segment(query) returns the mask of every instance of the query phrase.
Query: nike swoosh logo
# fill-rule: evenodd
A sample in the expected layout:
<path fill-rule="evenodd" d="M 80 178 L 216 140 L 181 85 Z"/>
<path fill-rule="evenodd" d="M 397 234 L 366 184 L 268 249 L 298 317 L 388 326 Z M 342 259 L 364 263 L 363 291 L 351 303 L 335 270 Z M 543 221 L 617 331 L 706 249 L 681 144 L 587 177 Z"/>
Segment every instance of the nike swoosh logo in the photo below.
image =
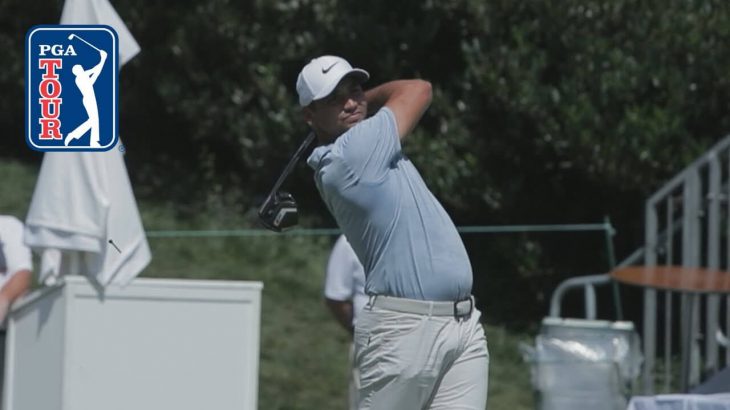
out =
<path fill-rule="evenodd" d="M 335 62 L 327 68 L 322 68 L 322 72 L 323 74 L 327 74 L 337 63 L 338 62 Z"/>

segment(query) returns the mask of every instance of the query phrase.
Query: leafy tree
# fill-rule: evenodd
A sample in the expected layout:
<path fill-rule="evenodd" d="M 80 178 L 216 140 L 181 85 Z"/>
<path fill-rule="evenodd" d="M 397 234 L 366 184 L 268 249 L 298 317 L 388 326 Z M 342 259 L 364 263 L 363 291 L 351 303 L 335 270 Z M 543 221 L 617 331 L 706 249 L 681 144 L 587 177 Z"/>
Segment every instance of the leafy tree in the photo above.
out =
<path fill-rule="evenodd" d="M 128 164 L 138 196 L 173 203 L 183 217 L 208 211 L 212 225 L 225 226 L 229 215 L 250 212 L 275 179 L 306 133 L 296 102 L 294 85 L 299 68 L 313 57 L 324 53 L 339 54 L 371 72 L 371 86 L 398 77 L 426 77 L 434 84 L 434 103 L 404 148 L 459 224 L 594 222 L 609 214 L 618 228 L 618 254 L 627 254 L 642 241 L 642 202 L 649 193 L 730 130 L 730 55 L 724 46 L 730 42 L 730 4 L 722 0 L 609 1 L 589 0 L 482 1 L 476 0 L 361 2 L 299 0 L 174 2 L 131 0 L 114 4 L 143 49 L 141 54 L 124 67 L 121 74 L 121 135 L 126 146 Z M 23 141 L 23 37 L 31 25 L 58 22 L 61 2 L 8 0 L 0 3 L 0 47 L 4 52 L 5 67 L 0 73 L 0 124 L 6 135 L 0 142 L 0 155 L 36 161 L 41 157 L 27 149 Z M 311 182 L 311 173 L 302 162 L 287 185 L 298 199 L 310 225 L 333 225 Z M 535 270 L 565 243 L 549 241 L 530 251 L 515 250 L 514 271 Z M 577 259 L 587 250 L 575 243 Z M 515 276 L 529 282 L 535 277 L 526 273 Z M 573 269 L 586 268 L 585 261 L 576 260 Z"/>

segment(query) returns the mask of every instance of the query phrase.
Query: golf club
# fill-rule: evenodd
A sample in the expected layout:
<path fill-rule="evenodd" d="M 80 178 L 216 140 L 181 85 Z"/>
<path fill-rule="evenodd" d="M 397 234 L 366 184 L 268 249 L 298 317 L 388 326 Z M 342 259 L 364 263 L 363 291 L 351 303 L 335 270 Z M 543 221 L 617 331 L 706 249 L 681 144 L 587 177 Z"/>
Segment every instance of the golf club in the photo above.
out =
<path fill-rule="evenodd" d="M 271 191 L 263 203 L 258 210 L 258 216 L 263 226 L 275 232 L 280 232 L 296 225 L 298 221 L 298 213 L 296 201 L 290 193 L 279 191 L 279 189 L 294 167 L 303 153 L 315 138 L 314 132 L 310 132 L 304 141 L 299 147 L 294 154 L 273 187 Z"/>
<path fill-rule="evenodd" d="M 90 43 L 79 36 L 75 34 L 70 34 L 68 38 L 68 40 L 72 40 L 75 38 L 79 39 L 80 40 L 96 50 L 100 52 L 101 52 L 101 50 Z"/>

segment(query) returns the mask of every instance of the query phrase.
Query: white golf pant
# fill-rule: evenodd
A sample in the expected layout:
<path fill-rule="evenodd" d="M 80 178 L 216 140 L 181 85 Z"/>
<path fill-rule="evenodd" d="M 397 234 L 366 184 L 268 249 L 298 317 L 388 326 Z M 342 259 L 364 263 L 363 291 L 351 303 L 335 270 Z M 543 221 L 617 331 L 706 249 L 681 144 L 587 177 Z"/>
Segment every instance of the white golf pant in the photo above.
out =
<path fill-rule="evenodd" d="M 482 410 L 486 408 L 488 381 L 489 356 L 485 334 L 479 321 L 480 312 L 474 308 L 470 316 L 458 318 L 454 316 L 454 304 L 450 302 L 429 302 L 379 296 L 373 296 L 368 304 L 359 315 L 354 334 L 355 352 L 355 363 L 359 372 L 358 409 L 363 410 L 421 410 L 425 409 Z"/>
<path fill-rule="evenodd" d="M 355 352 L 354 342 L 350 345 L 349 358 L 349 363 L 350 367 L 348 396 L 349 408 L 351 410 L 358 410 L 358 401 L 359 379 L 359 374 L 358 369 L 354 362 Z"/>

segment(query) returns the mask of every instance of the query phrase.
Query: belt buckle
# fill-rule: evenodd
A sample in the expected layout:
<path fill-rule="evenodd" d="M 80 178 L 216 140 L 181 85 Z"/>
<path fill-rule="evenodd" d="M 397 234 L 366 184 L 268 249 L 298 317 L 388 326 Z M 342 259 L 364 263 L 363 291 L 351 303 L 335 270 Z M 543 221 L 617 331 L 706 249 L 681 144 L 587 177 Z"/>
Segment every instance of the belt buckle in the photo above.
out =
<path fill-rule="evenodd" d="M 454 317 L 455 317 L 457 321 L 462 320 L 466 320 L 471 314 L 473 310 L 473 302 L 474 304 L 473 298 L 469 297 L 470 298 L 463 300 L 454 302 L 453 309 Z M 458 309 L 458 305 L 459 303 L 467 301 L 468 300 L 469 304 L 469 308 L 467 312 L 463 314 L 459 314 Z"/>

